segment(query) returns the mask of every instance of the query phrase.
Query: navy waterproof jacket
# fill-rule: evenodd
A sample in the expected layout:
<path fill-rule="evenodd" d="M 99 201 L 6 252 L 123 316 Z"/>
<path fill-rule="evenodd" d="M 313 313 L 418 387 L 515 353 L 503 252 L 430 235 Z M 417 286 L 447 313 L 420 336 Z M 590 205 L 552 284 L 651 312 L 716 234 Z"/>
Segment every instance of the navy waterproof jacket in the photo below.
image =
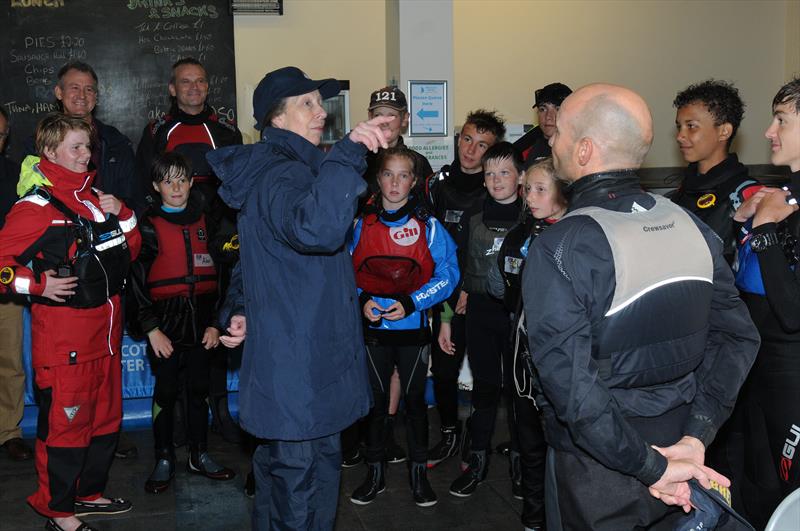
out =
<path fill-rule="evenodd" d="M 240 379 L 240 421 L 247 431 L 260 438 L 297 441 L 317 438 L 337 433 L 368 413 L 371 397 L 352 260 L 345 244 L 351 229 L 359 194 L 364 193 L 365 147 L 346 138 L 335 145 L 327 155 L 299 135 L 286 130 L 266 128 L 259 144 L 227 147 L 207 153 L 207 159 L 222 182 L 218 195 L 232 208 L 241 210 L 238 218 L 241 275 L 235 273 L 234 280 L 241 278 L 247 329 Z"/>

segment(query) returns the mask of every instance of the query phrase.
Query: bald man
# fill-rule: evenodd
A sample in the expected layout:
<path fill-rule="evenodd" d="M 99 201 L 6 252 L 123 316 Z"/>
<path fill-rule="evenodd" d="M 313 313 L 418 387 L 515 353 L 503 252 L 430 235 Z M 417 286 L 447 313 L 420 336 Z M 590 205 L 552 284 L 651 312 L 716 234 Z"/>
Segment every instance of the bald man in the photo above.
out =
<path fill-rule="evenodd" d="M 613 530 L 670 528 L 681 515 L 679 505 L 688 510 L 691 491 L 687 480 L 694 478 L 707 488 L 709 478 L 727 486 L 727 479 L 704 466 L 704 450 L 730 412 L 759 345 L 758 334 L 734 287 L 730 268 L 722 257 L 722 243 L 705 224 L 668 200 L 642 191 L 637 173 L 652 143 L 652 120 L 646 103 L 635 93 L 622 87 L 596 84 L 583 87 L 565 99 L 556 120 L 556 130 L 550 140 L 556 171 L 569 184 L 570 206 L 568 214 L 534 241 L 523 275 L 523 292 L 531 351 L 539 377 L 540 397 L 548 442 L 547 529 Z"/>

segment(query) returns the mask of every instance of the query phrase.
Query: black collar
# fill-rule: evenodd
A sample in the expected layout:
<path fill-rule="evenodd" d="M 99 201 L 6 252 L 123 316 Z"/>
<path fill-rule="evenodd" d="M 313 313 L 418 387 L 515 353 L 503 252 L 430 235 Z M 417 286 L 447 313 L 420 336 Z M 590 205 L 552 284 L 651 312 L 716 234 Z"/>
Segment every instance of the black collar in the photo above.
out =
<path fill-rule="evenodd" d="M 713 190 L 731 179 L 735 179 L 737 183 L 747 174 L 747 168 L 738 161 L 738 157 L 735 153 L 731 153 L 721 162 L 710 169 L 707 173 L 703 174 L 698 173 L 698 163 L 692 163 L 688 166 L 685 179 L 681 187 L 688 192 L 705 191 Z"/>
<path fill-rule="evenodd" d="M 622 196 L 642 193 L 639 177 L 636 169 L 623 169 L 600 172 L 584 176 L 567 187 L 565 193 L 569 202 L 569 211 L 588 206 L 598 205 L 608 200 Z"/>

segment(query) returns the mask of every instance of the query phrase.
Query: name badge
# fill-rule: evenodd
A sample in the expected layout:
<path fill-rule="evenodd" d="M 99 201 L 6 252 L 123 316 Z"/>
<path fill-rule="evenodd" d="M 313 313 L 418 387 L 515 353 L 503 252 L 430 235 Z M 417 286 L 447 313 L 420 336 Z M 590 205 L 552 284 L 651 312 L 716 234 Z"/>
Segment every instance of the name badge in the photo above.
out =
<path fill-rule="evenodd" d="M 210 254 L 195 253 L 193 256 L 193 262 L 195 267 L 204 267 L 213 266 L 214 264 L 213 260 Z"/>
<path fill-rule="evenodd" d="M 444 222 L 449 223 L 459 223 L 463 215 L 464 211 L 460 210 L 446 210 Z"/>
<path fill-rule="evenodd" d="M 504 272 L 511 274 L 517 275 L 520 273 L 523 262 L 521 258 L 509 256 L 505 258 L 504 268 Z"/>

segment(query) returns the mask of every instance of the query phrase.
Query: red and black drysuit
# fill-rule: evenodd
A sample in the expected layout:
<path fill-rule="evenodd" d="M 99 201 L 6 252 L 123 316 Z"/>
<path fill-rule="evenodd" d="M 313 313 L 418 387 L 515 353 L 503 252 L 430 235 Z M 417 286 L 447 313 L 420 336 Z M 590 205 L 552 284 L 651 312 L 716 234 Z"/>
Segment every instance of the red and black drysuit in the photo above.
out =
<path fill-rule="evenodd" d="M 223 249 L 223 244 L 214 239 L 216 232 L 203 212 L 203 195 L 193 191 L 186 209 L 176 212 L 164 211 L 160 205 L 153 205 L 141 223 L 142 250 L 137 261 L 131 266 L 131 283 L 128 301 L 128 319 L 129 331 L 143 335 L 158 328 L 171 340 L 174 349 L 170 358 L 158 358 L 149 344 L 148 351 L 156 380 L 154 392 L 152 419 L 157 459 L 173 459 L 173 434 L 174 408 L 178 393 L 179 372 L 184 370 L 186 375 L 188 440 L 193 449 L 204 449 L 207 442 L 209 374 L 209 362 L 212 351 L 204 348 L 202 340 L 206 328 L 212 326 L 220 328 L 215 319 L 215 309 L 218 298 L 217 272 L 211 248 Z"/>
<path fill-rule="evenodd" d="M 41 297 L 46 285 L 45 271 L 69 264 L 76 265 L 76 236 L 79 226 L 90 224 L 100 239 L 90 253 L 99 257 L 112 250 L 116 257 L 103 263 L 103 270 L 112 272 L 126 271 L 130 260 L 138 255 L 141 242 L 134 213 L 123 205 L 118 216 L 104 215 L 91 188 L 94 172 L 76 173 L 42 159 L 38 169 L 54 185 L 23 198 L 14 205 L 0 234 L 0 291 L 32 296 L 32 363 L 40 399 L 36 446 L 36 465 L 40 487 L 27 500 L 35 510 L 48 517 L 66 517 L 74 514 L 74 500 L 91 501 L 102 496 L 113 457 L 122 415 L 120 350 L 122 329 L 122 311 L 119 293 L 123 286 L 124 274 L 100 287 L 79 277 L 75 295 L 65 303 L 58 304 Z M 90 285 L 103 291 L 100 296 L 85 293 Z M 71 215 L 53 205 L 61 202 Z"/>

